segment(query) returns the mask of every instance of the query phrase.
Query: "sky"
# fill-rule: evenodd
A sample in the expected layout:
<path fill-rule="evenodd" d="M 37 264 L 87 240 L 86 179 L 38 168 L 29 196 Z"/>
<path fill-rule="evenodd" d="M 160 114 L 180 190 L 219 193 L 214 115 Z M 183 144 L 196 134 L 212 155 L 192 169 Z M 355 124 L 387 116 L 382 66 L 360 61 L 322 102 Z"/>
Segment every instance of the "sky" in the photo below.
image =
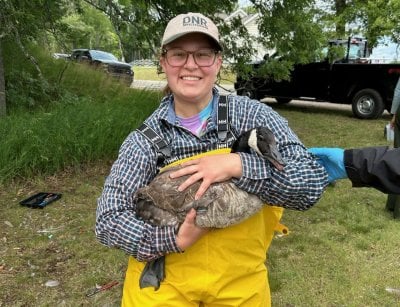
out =
<path fill-rule="evenodd" d="M 250 2 L 247 0 L 239 0 L 239 6 L 241 7 L 245 7 L 250 5 Z"/>
<path fill-rule="evenodd" d="M 395 61 L 395 60 L 400 61 L 400 50 L 399 45 L 396 44 L 391 42 L 387 42 L 389 43 L 382 43 L 377 46 L 373 50 L 370 57 L 373 62 L 381 62 L 383 63 Z"/>

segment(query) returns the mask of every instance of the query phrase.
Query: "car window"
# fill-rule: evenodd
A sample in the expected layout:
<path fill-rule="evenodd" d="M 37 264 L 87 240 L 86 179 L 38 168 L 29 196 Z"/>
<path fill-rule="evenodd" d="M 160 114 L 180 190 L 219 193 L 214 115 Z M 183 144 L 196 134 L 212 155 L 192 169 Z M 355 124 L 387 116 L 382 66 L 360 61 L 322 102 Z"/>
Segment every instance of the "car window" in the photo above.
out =
<path fill-rule="evenodd" d="M 94 59 L 105 60 L 118 61 L 118 59 L 113 55 L 109 53 L 101 51 L 95 50 L 91 50 L 90 53 L 92 58 Z"/>

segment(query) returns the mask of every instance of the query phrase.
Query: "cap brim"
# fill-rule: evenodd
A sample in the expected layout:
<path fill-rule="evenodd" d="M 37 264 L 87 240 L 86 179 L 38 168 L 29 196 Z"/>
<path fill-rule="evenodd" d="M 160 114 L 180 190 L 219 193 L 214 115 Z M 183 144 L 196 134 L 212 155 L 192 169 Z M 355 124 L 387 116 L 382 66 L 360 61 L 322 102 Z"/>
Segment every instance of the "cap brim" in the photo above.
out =
<path fill-rule="evenodd" d="M 208 34 L 201 31 L 187 31 L 189 32 L 180 33 L 172 36 L 167 39 L 165 39 L 162 43 L 163 46 L 168 44 L 174 41 L 179 38 L 189 34 L 196 33 L 204 34 L 206 36 L 212 39 L 219 48 L 219 50 L 223 51 L 222 45 L 212 36 Z"/>

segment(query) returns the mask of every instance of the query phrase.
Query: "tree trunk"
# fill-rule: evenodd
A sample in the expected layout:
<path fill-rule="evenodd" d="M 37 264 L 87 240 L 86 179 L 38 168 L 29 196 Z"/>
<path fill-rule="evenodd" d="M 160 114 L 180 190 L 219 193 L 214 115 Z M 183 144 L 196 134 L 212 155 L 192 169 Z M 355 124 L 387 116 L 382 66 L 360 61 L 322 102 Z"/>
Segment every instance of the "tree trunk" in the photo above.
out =
<path fill-rule="evenodd" d="M 5 116 L 6 114 L 6 105 L 5 86 L 4 67 L 3 63 L 2 50 L 2 42 L 0 37 L 0 117 Z"/>
<path fill-rule="evenodd" d="M 335 0 L 335 4 L 336 16 L 340 16 L 339 17 L 336 22 L 336 33 L 337 37 L 344 38 L 345 32 L 345 20 L 342 15 L 346 8 L 346 0 Z"/>

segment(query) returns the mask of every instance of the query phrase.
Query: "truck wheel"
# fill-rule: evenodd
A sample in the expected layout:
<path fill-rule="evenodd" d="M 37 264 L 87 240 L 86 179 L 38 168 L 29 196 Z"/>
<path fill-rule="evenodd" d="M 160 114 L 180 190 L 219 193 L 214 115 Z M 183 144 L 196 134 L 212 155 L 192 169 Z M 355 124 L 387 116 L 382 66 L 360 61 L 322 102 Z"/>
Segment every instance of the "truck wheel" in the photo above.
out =
<path fill-rule="evenodd" d="M 257 100 L 259 98 L 257 94 L 256 90 L 251 89 L 247 88 L 246 88 L 242 90 L 238 93 L 238 94 L 242 96 L 246 96 L 252 99 L 256 99 Z"/>
<path fill-rule="evenodd" d="M 352 110 L 355 117 L 362 119 L 375 119 L 381 116 L 383 112 L 385 107 L 381 96 L 376 90 L 367 88 L 359 91 L 355 94 L 352 100 Z"/>

